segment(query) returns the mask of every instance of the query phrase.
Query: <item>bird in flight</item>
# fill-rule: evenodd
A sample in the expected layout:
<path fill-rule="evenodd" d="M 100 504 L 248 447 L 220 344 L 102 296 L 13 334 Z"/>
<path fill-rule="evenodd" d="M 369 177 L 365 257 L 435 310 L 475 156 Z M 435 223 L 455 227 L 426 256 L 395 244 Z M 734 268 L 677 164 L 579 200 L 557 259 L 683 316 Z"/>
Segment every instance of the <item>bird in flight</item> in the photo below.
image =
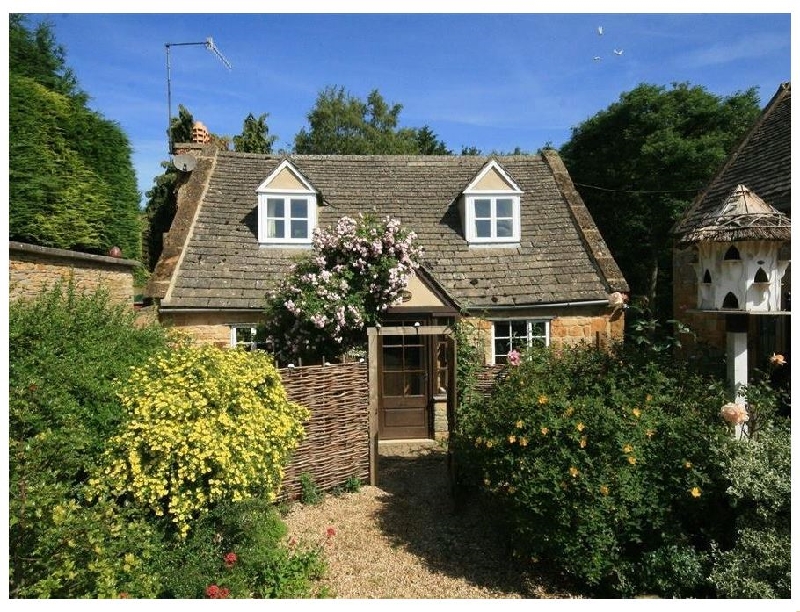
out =
<path fill-rule="evenodd" d="M 614 49 L 613 51 L 615 55 L 621 56 L 623 54 L 623 50 L 621 49 Z"/>
<path fill-rule="evenodd" d="M 603 27 L 601 26 L 597 27 L 598 35 L 603 35 Z"/>
<path fill-rule="evenodd" d="M 600 56 L 596 56 L 592 59 L 595 61 L 600 61 L 602 58 Z"/>

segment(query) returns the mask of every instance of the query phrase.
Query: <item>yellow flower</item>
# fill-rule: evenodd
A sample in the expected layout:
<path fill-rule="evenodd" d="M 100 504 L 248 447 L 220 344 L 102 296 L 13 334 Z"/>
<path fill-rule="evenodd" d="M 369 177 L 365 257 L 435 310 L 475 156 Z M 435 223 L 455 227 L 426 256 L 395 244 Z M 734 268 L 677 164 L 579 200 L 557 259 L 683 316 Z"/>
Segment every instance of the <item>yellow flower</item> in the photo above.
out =
<path fill-rule="evenodd" d="M 519 440 L 519 445 L 523 447 L 527 446 L 527 444 L 528 442 L 526 437 L 520 437 Z"/>
<path fill-rule="evenodd" d="M 541 430 L 541 434 L 544 436 L 548 434 L 549 430 L 549 428 L 547 427 L 542 427 Z"/>
<path fill-rule="evenodd" d="M 701 495 L 701 490 L 700 488 L 696 486 L 692 488 L 690 492 L 693 497 L 698 499 Z"/>
<path fill-rule="evenodd" d="M 538 403 L 541 405 L 543 405 L 547 404 L 549 400 L 548 400 L 547 396 L 543 395 L 540 395 L 538 399 Z"/>
<path fill-rule="evenodd" d="M 585 448 L 587 444 L 587 437 L 585 436 L 580 439 L 580 443 L 579 443 L 581 448 Z"/>
<path fill-rule="evenodd" d="M 516 438 L 514 435 L 510 435 L 508 438 L 509 443 L 513 444 L 516 440 Z"/>
<path fill-rule="evenodd" d="M 633 465 L 636 464 L 636 460 L 637 461 L 635 456 L 629 456 L 628 459 L 629 464 Z"/>
<path fill-rule="evenodd" d="M 645 398 L 647 402 L 653 401 L 652 400 L 652 396 L 651 394 L 647 394 L 646 398 Z"/>
<path fill-rule="evenodd" d="M 565 411 L 565 415 L 569 417 L 570 416 L 574 413 L 574 408 L 572 407 L 567 407 L 569 408 Z"/>
<path fill-rule="evenodd" d="M 580 422 L 576 425 L 576 429 L 579 431 L 583 431 L 585 427 L 585 425 L 581 422 Z"/>
<path fill-rule="evenodd" d="M 692 463 L 688 460 L 684 462 L 684 468 L 688 470 L 692 468 Z"/>
<path fill-rule="evenodd" d="M 511 494 L 515 493 L 517 489 L 512 485 L 508 487 L 508 493 Z"/>
<path fill-rule="evenodd" d="M 632 445 L 628 444 L 626 444 L 623 448 L 623 452 L 625 453 L 629 453 L 633 451 L 633 449 Z"/>
<path fill-rule="evenodd" d="M 633 415 L 638 418 L 639 418 L 641 414 L 641 410 L 638 408 L 634 408 L 632 411 Z"/>
<path fill-rule="evenodd" d="M 518 420 L 515 424 L 516 428 L 520 429 L 524 427 L 524 424 L 522 420 Z"/>
<path fill-rule="evenodd" d="M 572 466 L 569 470 L 571 477 L 575 478 L 578 476 L 579 472 L 579 471 L 576 467 Z"/>
<path fill-rule="evenodd" d="M 484 485 L 488 487 L 491 486 L 491 482 L 490 479 L 486 478 L 484 480 Z"/>
<path fill-rule="evenodd" d="M 607 486 L 605 485 L 601 485 L 599 489 L 600 493 L 605 496 L 606 496 L 609 494 L 609 490 Z"/>
<path fill-rule="evenodd" d="M 493 444 L 493 441 L 491 440 L 487 440 L 486 443 L 486 447 L 488 448 L 492 448 Z"/>
<path fill-rule="evenodd" d="M 654 430 L 650 429 L 649 429 L 647 430 L 646 430 L 645 434 L 648 438 L 652 438 L 653 437 L 655 433 Z"/>

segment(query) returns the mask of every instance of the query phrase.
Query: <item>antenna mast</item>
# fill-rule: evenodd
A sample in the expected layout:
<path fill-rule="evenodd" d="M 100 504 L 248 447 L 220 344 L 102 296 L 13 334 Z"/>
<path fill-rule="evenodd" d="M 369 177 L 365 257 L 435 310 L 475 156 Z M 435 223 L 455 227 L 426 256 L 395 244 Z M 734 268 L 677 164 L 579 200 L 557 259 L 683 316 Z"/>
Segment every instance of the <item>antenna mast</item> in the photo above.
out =
<path fill-rule="evenodd" d="M 165 43 L 166 57 L 168 110 L 169 114 L 167 131 L 168 135 L 168 154 L 172 155 L 173 148 L 172 131 L 171 92 L 171 74 L 170 51 L 171 47 L 176 46 L 194 46 L 203 45 L 219 59 L 228 70 L 232 70 L 232 65 L 224 56 L 214 43 L 212 37 L 208 37 L 205 41 L 199 42 L 171 43 Z"/>

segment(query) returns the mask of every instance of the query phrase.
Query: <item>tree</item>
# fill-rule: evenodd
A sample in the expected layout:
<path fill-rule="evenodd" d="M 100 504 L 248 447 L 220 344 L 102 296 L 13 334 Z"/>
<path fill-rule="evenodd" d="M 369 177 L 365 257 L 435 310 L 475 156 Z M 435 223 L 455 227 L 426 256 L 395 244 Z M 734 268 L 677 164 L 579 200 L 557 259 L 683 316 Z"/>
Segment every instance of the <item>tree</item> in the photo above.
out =
<path fill-rule="evenodd" d="M 128 138 L 119 126 L 86 107 L 88 96 L 79 90 L 73 74 L 65 65 L 63 49 L 56 44 L 49 25 L 41 23 L 34 32 L 26 30 L 24 16 L 10 15 L 9 136 L 9 238 L 40 245 L 103 254 L 113 246 L 119 246 L 127 258 L 138 259 L 141 255 L 141 227 L 139 213 L 139 199 Z"/>
<path fill-rule="evenodd" d="M 266 120 L 268 115 L 265 113 L 256 118 L 251 112 L 244 120 L 242 133 L 233 137 L 234 151 L 241 152 L 268 154 L 272 153 L 272 146 L 277 139 L 277 135 L 270 135 Z"/>
<path fill-rule="evenodd" d="M 29 77 L 49 90 L 68 96 L 86 98 L 86 94 L 80 91 L 73 71 L 66 66 L 64 48 L 55 41 L 51 24 L 43 21 L 32 31 L 26 27 L 27 16 L 20 14 L 9 14 L 9 74 Z"/>
<path fill-rule="evenodd" d="M 295 152 L 299 154 L 338 154 L 342 155 L 373 154 L 401 155 L 406 154 L 447 154 L 446 147 L 427 126 L 421 129 L 397 127 L 402 104 L 388 104 L 377 90 L 371 91 L 365 102 L 353 96 L 341 87 L 327 87 L 318 95 L 314 108 L 308 113 L 309 129 L 303 128 L 295 137 Z"/>
<path fill-rule="evenodd" d="M 448 155 L 452 154 L 443 141 L 439 140 L 435 133 L 427 125 L 417 130 L 416 139 L 418 153 L 425 155 Z"/>
<path fill-rule="evenodd" d="M 672 275 L 670 230 L 697 193 L 708 181 L 760 113 L 756 88 L 727 97 L 714 96 L 701 86 L 676 83 L 670 89 L 645 83 L 621 95 L 620 99 L 573 129 L 570 140 L 562 146 L 560 152 L 573 180 L 635 295 L 645 297 L 649 310 L 661 319 L 671 312 Z"/>

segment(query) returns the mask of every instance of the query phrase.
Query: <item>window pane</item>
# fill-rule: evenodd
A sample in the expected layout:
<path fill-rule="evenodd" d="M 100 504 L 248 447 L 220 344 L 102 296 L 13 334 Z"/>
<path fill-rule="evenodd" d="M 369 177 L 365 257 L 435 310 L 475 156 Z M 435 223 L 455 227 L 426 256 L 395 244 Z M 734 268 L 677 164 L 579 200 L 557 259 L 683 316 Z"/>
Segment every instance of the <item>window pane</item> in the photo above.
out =
<path fill-rule="evenodd" d="M 269 198 L 267 201 L 267 217 L 284 217 L 284 200 L 281 198 Z"/>
<path fill-rule="evenodd" d="M 384 396 L 403 396 L 403 372 L 384 372 L 383 381 L 383 392 Z"/>
<path fill-rule="evenodd" d="M 291 220 L 291 238 L 308 238 L 308 220 Z"/>
<path fill-rule="evenodd" d="M 424 374 L 420 373 L 406 373 L 405 380 L 406 385 L 404 391 L 406 395 L 423 395 Z"/>
<path fill-rule="evenodd" d="M 477 220 L 475 224 L 475 233 L 476 237 L 481 238 L 486 238 L 491 237 L 491 220 Z"/>
<path fill-rule="evenodd" d="M 513 221 L 510 219 L 499 219 L 497 222 L 497 237 L 509 237 L 513 236 Z"/>
<path fill-rule="evenodd" d="M 235 327 L 236 337 L 236 343 L 253 342 L 255 335 L 255 329 L 247 327 Z"/>
<path fill-rule="evenodd" d="M 535 321 L 531 323 L 531 330 L 532 336 L 545 336 L 546 328 L 546 322 L 542 321 Z"/>
<path fill-rule="evenodd" d="M 513 217 L 513 200 L 510 198 L 498 198 L 496 201 L 497 218 L 509 218 Z"/>
<path fill-rule="evenodd" d="M 511 349 L 511 342 L 506 339 L 495 339 L 494 348 L 495 353 L 496 357 L 496 362 L 499 363 L 499 357 L 505 357 Z"/>
<path fill-rule="evenodd" d="M 267 222 L 267 238 L 284 238 L 284 220 L 268 219 Z"/>
<path fill-rule="evenodd" d="M 403 351 L 402 347 L 388 347 L 384 346 L 383 353 L 383 364 L 385 370 L 397 370 L 402 369 L 403 357 Z"/>
<path fill-rule="evenodd" d="M 527 321 L 514 321 L 511 323 L 512 333 L 515 338 L 520 338 L 527 339 Z"/>
<path fill-rule="evenodd" d="M 303 199 L 292 199 L 290 204 L 291 218 L 294 219 L 307 219 L 308 215 L 308 207 L 307 200 Z"/>
<path fill-rule="evenodd" d="M 475 218 L 491 218 L 491 199 L 475 199 Z"/>

